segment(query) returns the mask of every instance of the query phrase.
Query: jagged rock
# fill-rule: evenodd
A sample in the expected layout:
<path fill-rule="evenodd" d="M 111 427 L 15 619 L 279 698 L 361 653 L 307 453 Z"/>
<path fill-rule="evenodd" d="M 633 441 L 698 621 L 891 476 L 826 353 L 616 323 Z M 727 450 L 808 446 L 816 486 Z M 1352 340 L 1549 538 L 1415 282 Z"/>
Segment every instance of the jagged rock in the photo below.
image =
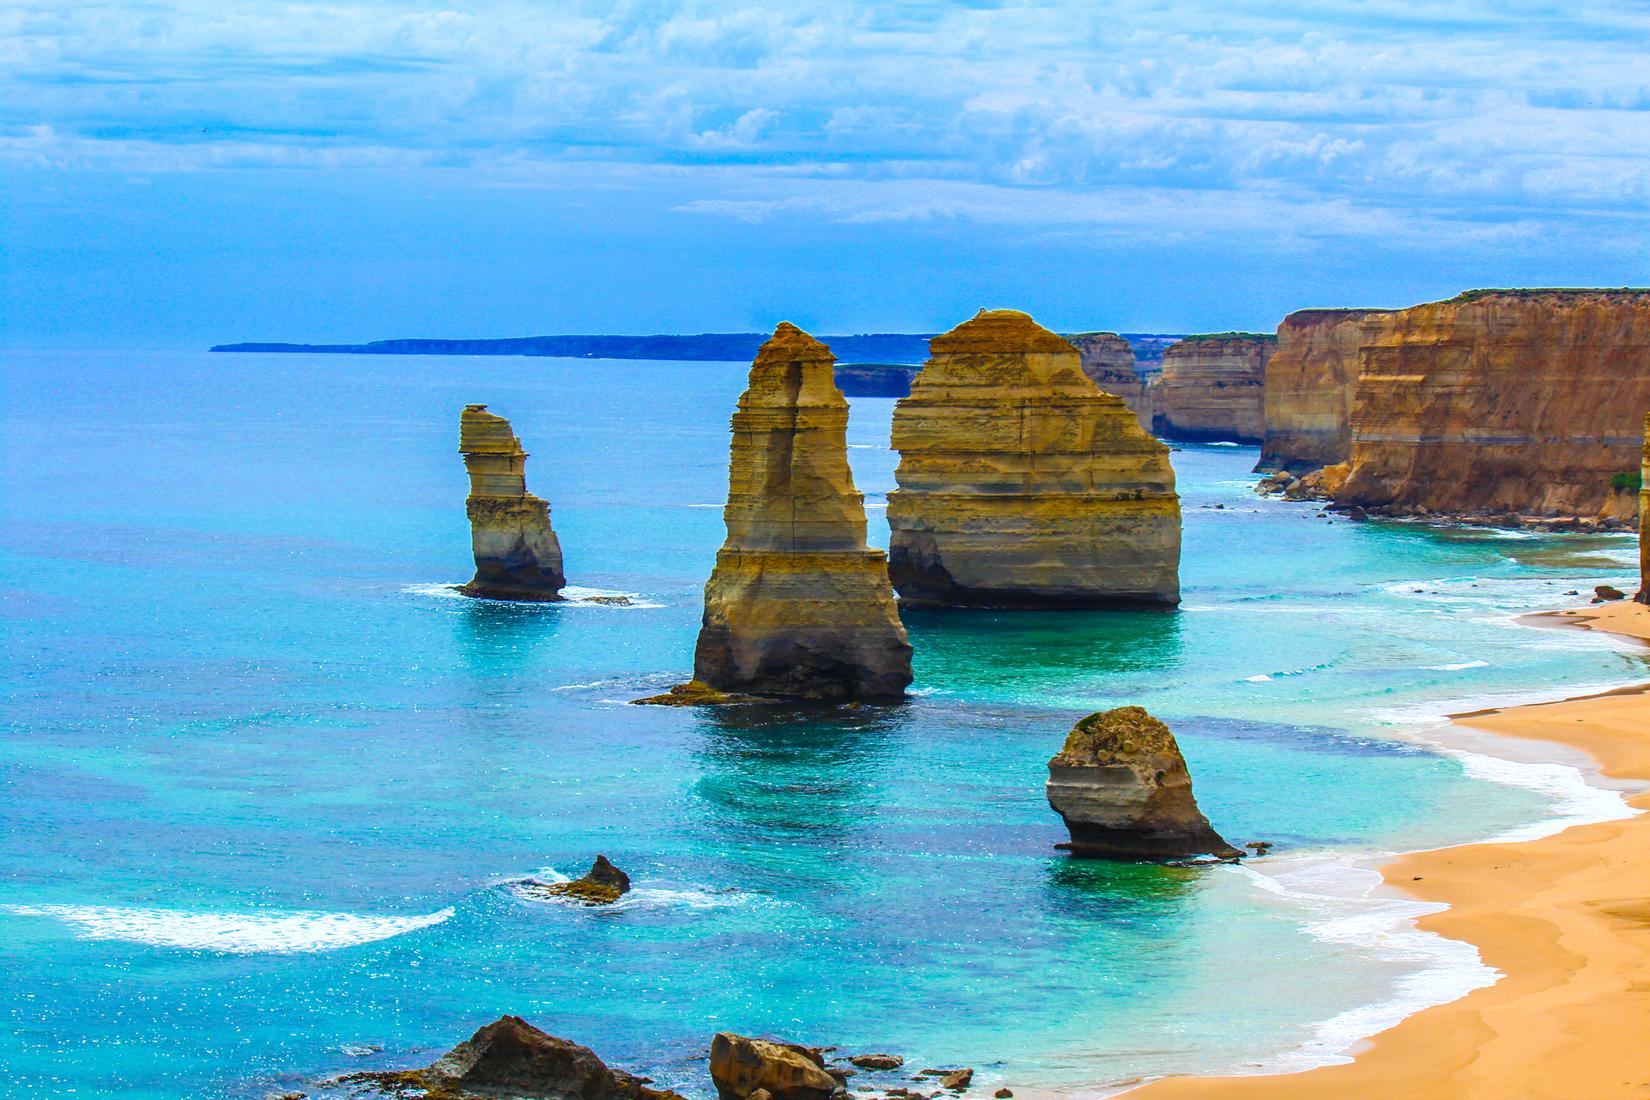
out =
<path fill-rule="evenodd" d="M 981 311 L 976 317 L 931 341 L 931 357 L 894 413 L 893 445 L 900 454 L 896 490 L 889 495 L 890 574 L 902 600 L 914 605 L 1027 607 L 1171 606 L 1179 602 L 1180 508 L 1167 447 L 1144 431 L 1119 397 L 1099 391 L 1083 374 L 1072 346 L 1016 310 Z"/>
<path fill-rule="evenodd" d="M 1289 314 L 1278 327 L 1276 350 L 1264 368 L 1264 438 L 1257 470 L 1282 470 L 1297 474 L 1349 460 L 1350 452 L 1350 417 L 1356 390 L 1365 319 L 1391 312 L 1377 309 L 1307 309 Z"/>
<path fill-rule="evenodd" d="M 897 1069 L 904 1065 L 904 1057 L 888 1054 L 874 1053 L 850 1057 L 849 1061 L 853 1065 L 865 1070 L 883 1071 Z"/>
<path fill-rule="evenodd" d="M 1163 371 L 1155 393 L 1155 426 L 1159 433 L 1174 439 L 1244 442 L 1259 442 L 1265 433 L 1264 404 L 1266 370 L 1278 343 L 1275 334 L 1223 333 L 1188 336 L 1164 350 Z"/>
<path fill-rule="evenodd" d="M 941 1077 L 940 1082 L 941 1087 L 956 1091 L 965 1091 L 972 1082 L 973 1072 L 972 1068 L 963 1068 L 948 1073 Z"/>
<path fill-rule="evenodd" d="M 759 697 L 719 691 L 700 681 L 695 680 L 671 687 L 667 692 L 631 701 L 638 705 L 687 706 L 708 706 L 763 702 Z"/>
<path fill-rule="evenodd" d="M 1092 332 L 1071 335 L 1066 338 L 1079 352 L 1081 370 L 1097 387 L 1122 399 L 1127 407 L 1136 414 L 1143 431 L 1151 433 L 1153 426 L 1152 392 L 1137 372 L 1134 349 L 1119 335 L 1112 332 Z"/>
<path fill-rule="evenodd" d="M 570 898 L 594 905 L 612 903 L 630 890 L 630 880 L 627 874 L 611 863 L 605 855 L 598 854 L 589 872 L 580 878 L 565 882 L 545 884 L 534 884 L 548 894 Z"/>
<path fill-rule="evenodd" d="M 710 1073 L 720 1096 L 725 1100 L 746 1100 L 758 1089 L 766 1090 L 774 1100 L 827 1100 L 840 1086 L 815 1059 L 810 1057 L 794 1044 L 782 1044 L 723 1032 L 715 1035 L 710 1048 Z"/>
<path fill-rule="evenodd" d="M 1341 505 L 1424 507 L 1443 517 L 1513 512 L 1546 520 L 1577 520 L 1585 524 L 1630 519 L 1638 510 L 1638 499 L 1623 475 L 1640 466 L 1643 442 L 1641 420 L 1650 400 L 1650 289 L 1574 290 L 1476 290 L 1451 299 L 1366 318 L 1360 358 L 1360 373 L 1351 420 L 1350 473 L 1335 499 Z"/>
<path fill-rule="evenodd" d="M 473 597 L 510 600 L 557 601 L 565 581 L 560 543 L 552 529 L 547 502 L 526 491 L 524 477 L 526 454 L 506 419 L 486 411 L 486 405 L 471 404 L 462 411 L 460 448 L 471 482 L 466 507 L 471 526 L 476 576 L 458 591 Z"/>
<path fill-rule="evenodd" d="M 640 1079 L 605 1065 L 588 1047 L 549 1035 L 516 1016 L 505 1016 L 483 1028 L 430 1066 L 419 1070 L 354 1073 L 338 1079 L 343 1083 L 369 1085 L 398 1096 L 406 1089 L 423 1089 L 430 1097 L 459 1098 L 510 1098 L 514 1100 L 683 1100 L 676 1092 L 648 1088 Z"/>
<path fill-rule="evenodd" d="M 1092 714 L 1075 724 L 1061 751 L 1049 761 L 1048 802 L 1063 817 L 1072 837 L 1068 846 L 1074 855 L 1118 859 L 1173 859 L 1205 854 L 1231 859 L 1242 855 L 1215 832 L 1196 804 L 1186 763 L 1169 728 L 1136 705 Z"/>
<path fill-rule="evenodd" d="M 1650 604 L 1650 411 L 1644 417 L 1644 432 L 1641 465 L 1641 481 L 1639 493 L 1640 508 L 1639 523 L 1639 541 L 1641 576 L 1641 586 L 1635 597 L 1635 601 L 1641 604 Z"/>
<path fill-rule="evenodd" d="M 791 324 L 782 323 L 758 354 L 733 419 L 729 498 L 724 513 L 728 534 L 706 588 L 703 620 L 695 651 L 694 680 L 720 692 L 821 700 L 884 700 L 899 698 L 911 681 L 911 648 L 894 602 L 884 553 L 867 546 L 865 509 L 847 463 L 845 436 L 848 406 L 833 382 L 830 350 Z"/>

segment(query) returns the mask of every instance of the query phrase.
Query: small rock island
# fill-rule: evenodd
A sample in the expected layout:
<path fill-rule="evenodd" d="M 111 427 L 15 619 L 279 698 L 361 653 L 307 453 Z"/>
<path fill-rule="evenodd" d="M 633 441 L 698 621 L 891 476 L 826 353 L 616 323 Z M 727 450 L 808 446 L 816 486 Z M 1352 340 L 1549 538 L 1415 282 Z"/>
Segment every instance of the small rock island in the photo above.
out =
<path fill-rule="evenodd" d="M 526 491 L 524 473 L 526 453 L 506 418 L 487 412 L 485 404 L 468 404 L 462 412 L 460 449 L 471 481 L 465 508 L 470 521 L 476 574 L 459 592 L 477 598 L 530 601 L 559 601 L 565 583 L 561 547 L 551 524 L 548 502 Z"/>
<path fill-rule="evenodd" d="M 1077 723 L 1060 751 L 1049 761 L 1048 802 L 1063 818 L 1070 832 L 1069 850 L 1076 856 L 1123 860 L 1159 860 L 1211 855 L 1224 859 L 1236 859 L 1242 854 L 1215 832 L 1196 804 L 1186 763 L 1170 728 L 1139 706 L 1127 706 L 1090 715 Z"/>

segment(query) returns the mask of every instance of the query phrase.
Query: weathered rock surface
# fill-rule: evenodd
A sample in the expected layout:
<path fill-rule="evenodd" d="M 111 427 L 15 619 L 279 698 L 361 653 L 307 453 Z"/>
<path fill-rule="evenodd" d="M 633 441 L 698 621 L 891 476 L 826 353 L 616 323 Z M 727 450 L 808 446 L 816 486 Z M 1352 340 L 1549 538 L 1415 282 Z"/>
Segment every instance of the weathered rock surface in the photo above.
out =
<path fill-rule="evenodd" d="M 1173 859 L 1205 854 L 1231 859 L 1242 855 L 1213 830 L 1195 802 L 1186 764 L 1170 729 L 1138 706 L 1129 706 L 1090 715 L 1076 724 L 1061 751 L 1050 760 L 1047 796 L 1051 807 L 1062 816 L 1071 834 L 1070 851 L 1079 856 L 1131 860 Z"/>
<path fill-rule="evenodd" d="M 589 872 L 582 877 L 565 882 L 543 884 L 534 883 L 542 892 L 555 896 L 566 897 L 593 905 L 610 904 L 630 890 L 630 880 L 627 874 L 610 862 L 605 855 L 598 854 Z"/>
<path fill-rule="evenodd" d="M 683 1100 L 677 1093 L 649 1088 L 632 1075 L 606 1066 L 590 1048 L 551 1036 L 516 1016 L 505 1016 L 484 1027 L 429 1067 L 407 1071 L 354 1073 L 339 1079 L 346 1083 L 371 1085 L 400 1096 L 410 1089 L 423 1089 L 427 1095 L 449 1098 L 481 1097 L 520 1100 Z"/>
<path fill-rule="evenodd" d="M 1135 351 L 1127 341 L 1115 332 L 1091 332 L 1067 336 L 1067 340 L 1078 350 L 1082 372 L 1103 391 L 1120 397 L 1137 418 L 1143 430 L 1149 433 L 1153 430 L 1153 416 L 1152 393 L 1137 372 Z"/>
<path fill-rule="evenodd" d="M 728 533 L 706 588 L 704 615 L 695 653 L 695 680 L 719 692 L 823 700 L 871 700 L 899 698 L 911 680 L 911 649 L 890 589 L 885 554 L 867 546 L 863 495 L 856 490 L 846 456 L 847 402 L 833 383 L 831 351 L 793 325 L 783 322 L 758 354 L 733 419 L 729 498 L 724 513 Z"/>
<path fill-rule="evenodd" d="M 1018 311 L 981 311 L 978 316 L 931 341 L 931 357 L 894 413 L 892 443 L 899 454 L 898 489 L 889 495 L 890 573 L 903 601 L 916 605 L 1029 607 L 1173 606 L 1179 601 L 1180 509 L 1167 447 L 1147 433 L 1119 397 L 1100 391 L 1082 372 L 1073 346 Z"/>
<path fill-rule="evenodd" d="M 1155 425 L 1159 433 L 1177 439 L 1246 442 L 1261 442 L 1265 432 L 1264 398 L 1266 369 L 1278 343 L 1275 334 L 1223 333 L 1187 336 L 1164 351 L 1162 379 L 1155 388 Z"/>
<path fill-rule="evenodd" d="M 724 1032 L 715 1035 L 711 1044 L 709 1066 L 713 1082 L 722 1100 L 746 1100 L 756 1089 L 766 1090 L 774 1100 L 827 1100 L 840 1085 L 825 1069 L 817 1057 L 811 1057 L 795 1044 L 777 1043 Z"/>
<path fill-rule="evenodd" d="M 1638 468 L 1642 460 L 1641 418 L 1650 406 L 1650 290 L 1561 290 L 1480 291 L 1371 318 L 1363 336 L 1358 387 L 1351 419 L 1350 473 L 1335 497 L 1337 505 L 1401 505 L 1438 515 L 1515 513 L 1525 516 L 1568 517 L 1587 522 L 1629 520 L 1637 511 L 1637 496 L 1619 476 Z"/>
<path fill-rule="evenodd" d="M 1639 531 L 1639 541 L 1641 576 L 1641 586 L 1635 597 L 1636 602 L 1650 605 L 1650 411 L 1645 414 L 1641 473 Z"/>
<path fill-rule="evenodd" d="M 1278 327 L 1276 350 L 1264 367 L 1264 437 L 1258 470 L 1282 470 L 1299 473 L 1347 461 L 1350 454 L 1350 420 L 1357 384 L 1364 321 L 1392 311 L 1365 309 L 1308 309 L 1289 314 Z"/>
<path fill-rule="evenodd" d="M 525 490 L 524 469 L 527 456 L 507 419 L 488 412 L 485 405 L 467 405 L 461 416 L 461 451 L 471 481 L 466 507 L 471 526 L 476 575 L 459 591 L 473 597 L 514 600 L 556 601 L 565 583 L 561 547 L 551 525 L 547 502 Z"/>

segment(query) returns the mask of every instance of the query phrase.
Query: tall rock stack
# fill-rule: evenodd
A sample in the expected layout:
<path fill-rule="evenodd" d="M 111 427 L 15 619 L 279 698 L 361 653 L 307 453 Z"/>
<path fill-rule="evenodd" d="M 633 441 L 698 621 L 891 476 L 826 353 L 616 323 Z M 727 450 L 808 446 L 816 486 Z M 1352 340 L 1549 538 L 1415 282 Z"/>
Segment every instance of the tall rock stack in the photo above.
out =
<path fill-rule="evenodd" d="M 1173 606 L 1179 601 L 1180 509 L 1167 447 L 1147 433 L 1119 397 L 1099 391 L 1081 371 L 1076 349 L 1020 311 L 982 310 L 976 317 L 931 341 L 931 357 L 894 413 L 892 443 L 901 456 L 889 505 L 891 578 L 903 601 L 914 605 L 1017 607 Z"/>
<path fill-rule="evenodd" d="M 1644 424 L 1644 434 L 1641 464 L 1639 535 L 1640 564 L 1641 568 L 1641 586 L 1634 599 L 1641 604 L 1650 604 L 1650 413 L 1646 413 Z"/>
<path fill-rule="evenodd" d="M 1300 473 L 1347 461 L 1350 453 L 1350 418 L 1357 387 L 1360 351 L 1366 321 L 1392 311 L 1366 309 L 1308 309 L 1289 314 L 1278 327 L 1276 353 L 1267 361 L 1264 373 L 1264 437 L 1258 469 Z"/>
<path fill-rule="evenodd" d="M 473 597 L 510 600 L 557 601 L 565 582 L 560 544 L 551 526 L 548 503 L 526 491 L 524 478 L 525 452 L 506 418 L 487 412 L 484 404 L 467 405 L 461 415 L 461 451 L 470 479 L 470 492 L 466 502 L 476 569 L 475 577 L 458 591 Z"/>
<path fill-rule="evenodd" d="M 911 649 L 890 588 L 885 554 L 867 546 L 863 495 L 855 488 L 846 455 L 848 404 L 834 384 L 830 349 L 789 323 L 782 323 L 759 351 L 733 418 L 729 495 L 724 514 L 728 534 L 706 588 L 703 621 L 695 652 L 695 680 L 720 692 L 824 700 L 873 700 L 898 698 L 911 681 Z"/>
<path fill-rule="evenodd" d="M 1153 408 L 1146 382 L 1137 374 L 1134 350 L 1120 335 L 1110 332 L 1092 332 L 1071 335 L 1066 338 L 1079 352 L 1081 369 L 1101 390 L 1118 396 L 1136 415 L 1144 431 L 1152 432 Z"/>
<path fill-rule="evenodd" d="M 1164 351 L 1162 376 L 1156 390 L 1155 424 L 1161 434 L 1180 439 L 1260 443 L 1265 433 L 1264 404 L 1266 371 L 1278 343 L 1275 334 L 1222 333 L 1187 336 Z"/>
<path fill-rule="evenodd" d="M 1476 291 L 1372 318 L 1363 335 L 1358 386 L 1351 422 L 1350 471 L 1334 497 L 1338 505 L 1416 510 L 1442 515 L 1543 517 L 1625 523 L 1639 508 L 1621 475 L 1639 467 L 1642 450 L 1641 416 L 1650 405 L 1650 290 L 1533 289 Z"/>

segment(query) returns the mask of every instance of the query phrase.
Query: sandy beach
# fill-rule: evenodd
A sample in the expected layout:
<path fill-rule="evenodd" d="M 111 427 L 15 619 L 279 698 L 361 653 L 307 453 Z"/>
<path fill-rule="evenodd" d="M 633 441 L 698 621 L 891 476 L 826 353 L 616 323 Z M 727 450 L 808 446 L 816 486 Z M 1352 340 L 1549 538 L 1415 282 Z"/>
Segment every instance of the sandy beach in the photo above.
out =
<path fill-rule="evenodd" d="M 1577 826 L 1543 839 L 1521 843 L 1472 845 L 1412 854 L 1382 868 L 1387 882 L 1420 899 L 1448 903 L 1449 909 L 1420 920 L 1422 928 L 1477 945 L 1485 962 L 1505 974 L 1501 980 L 1462 999 L 1418 1013 L 1372 1039 L 1352 1062 L 1289 1075 L 1166 1079 L 1130 1092 L 1143 1100 L 1354 1098 L 1494 1098 L 1498 1100 L 1594 1100 L 1650 1097 L 1650 814 L 1629 819 Z M 1650 684 L 1643 689 L 1453 716 L 1462 725 L 1504 736 L 1566 744 L 1590 754 L 1606 777 L 1650 784 Z M 1650 643 L 1650 607 L 1619 603 L 1552 615 L 1576 627 L 1608 632 Z M 1650 793 L 1640 791 L 1628 799 L 1640 812 L 1650 807 Z"/>

